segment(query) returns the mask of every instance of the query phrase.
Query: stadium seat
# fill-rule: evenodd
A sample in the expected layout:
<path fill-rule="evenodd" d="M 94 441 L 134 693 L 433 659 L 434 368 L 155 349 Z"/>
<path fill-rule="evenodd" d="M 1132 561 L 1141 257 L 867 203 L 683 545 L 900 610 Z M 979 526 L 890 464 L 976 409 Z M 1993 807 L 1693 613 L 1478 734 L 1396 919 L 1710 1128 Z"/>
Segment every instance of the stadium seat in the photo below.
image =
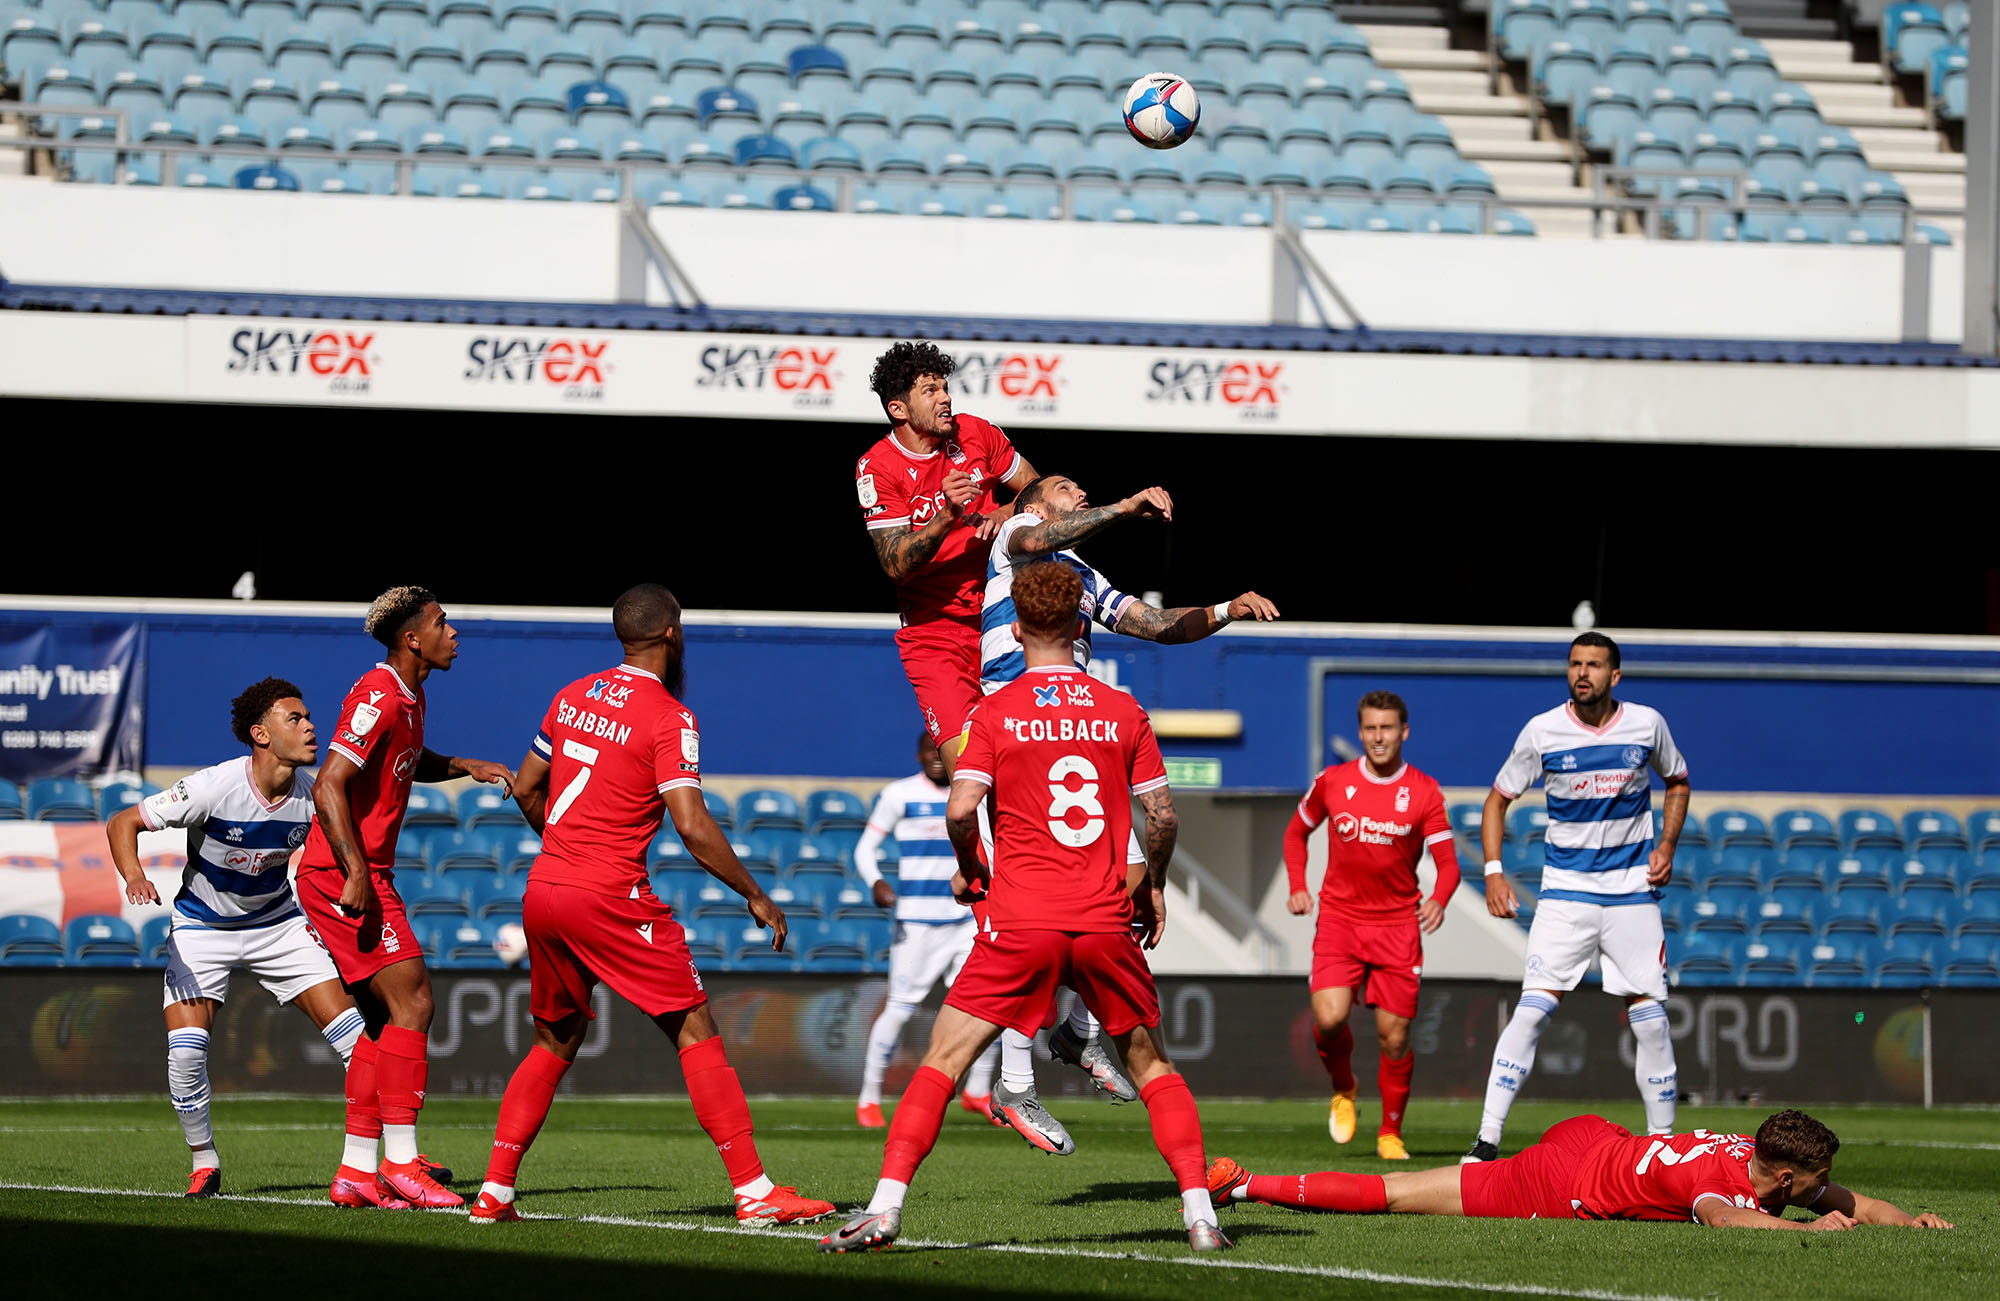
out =
<path fill-rule="evenodd" d="M 1809 848 L 1778 856 L 1764 855 L 1760 863 L 1760 879 L 1766 891 L 1784 888 L 1801 887 L 1819 891 L 1827 878 L 1824 866 L 1826 859 L 1838 857 L 1838 851 L 1825 847 Z"/>
<path fill-rule="evenodd" d="M 139 929 L 139 945 L 141 961 L 147 966 L 164 966 L 167 959 L 166 946 L 174 918 L 170 915 L 150 917 Z"/>
<path fill-rule="evenodd" d="M 1838 828 L 1843 848 L 1850 850 L 1866 847 L 1887 847 L 1900 850 L 1903 844 L 1900 831 L 1894 819 L 1879 810 L 1861 808 L 1845 810 L 1838 819 Z"/>
<path fill-rule="evenodd" d="M 519 878 L 504 878 L 480 877 L 465 881 L 464 898 L 468 913 L 475 919 L 495 921 L 521 919 L 525 882 Z"/>
<path fill-rule="evenodd" d="M 727 932 L 728 924 L 711 922 L 695 924 L 682 920 L 684 940 L 694 961 L 705 969 L 710 969 L 723 966 L 729 960 L 718 937 Z"/>
<path fill-rule="evenodd" d="M 1760 936 L 1752 939 L 1741 951 L 1743 960 L 1738 973 L 1738 982 L 1746 987 L 1766 987 L 1795 986 L 1801 982 L 1803 973 L 1799 955 L 1805 946 L 1801 937 L 1799 943 L 1786 943 L 1794 937 Z"/>
<path fill-rule="evenodd" d="M 1839 840 L 1838 833 L 1831 820 L 1821 813 L 1805 809 L 1786 809 L 1772 819 L 1771 830 L 1773 841 L 1780 850 L 1788 853 L 1794 847 L 1814 846 L 1838 846 Z"/>
<path fill-rule="evenodd" d="M 699 867 L 669 867 L 653 872 L 650 878 L 655 895 L 678 915 L 689 914 L 699 901 L 700 892 L 715 880 Z"/>
<path fill-rule="evenodd" d="M 738 831 L 737 836 L 740 843 L 739 857 L 769 866 L 773 873 L 788 866 L 798 857 L 805 833 L 788 826 L 763 824 L 747 832 Z"/>
<path fill-rule="evenodd" d="M 1759 888 L 1770 869 L 1767 864 L 1777 861 L 1775 852 L 1759 845 L 1740 842 L 1723 846 L 1711 853 L 1708 869 L 1701 875 L 1705 888 L 1711 890 L 1719 886 Z"/>
<path fill-rule="evenodd" d="M 0 916 L 0 965 L 23 965 L 44 966 L 61 964 L 65 951 L 62 931 L 55 922 L 41 916 L 22 914 Z"/>
<path fill-rule="evenodd" d="M 1672 967 L 1675 984 L 1697 986 L 1735 984 L 1739 962 L 1739 954 L 1748 942 L 1743 936 L 1711 932 L 1685 936 L 1681 941 L 1679 954 L 1673 956 Z"/>
<path fill-rule="evenodd" d="M 807 830 L 815 834 L 833 828 L 859 828 L 866 825 L 870 807 L 861 798 L 847 791 L 836 789 L 824 789 L 810 792 L 804 804 L 804 819 Z"/>
<path fill-rule="evenodd" d="M 139 966 L 142 956 L 137 936 L 130 924 L 115 916 L 93 914 L 75 918 L 64 925 L 62 932 L 65 962 L 74 965 L 97 966 Z"/>
<path fill-rule="evenodd" d="M 1816 930 L 1818 913 L 1824 908 L 1827 897 L 1822 888 L 1815 882 L 1778 884 L 1769 889 L 1759 910 L 1760 925 L 1769 925 L 1775 920 L 1795 922 Z"/>
<path fill-rule="evenodd" d="M 72 778 L 42 778 L 30 782 L 25 793 L 25 811 L 29 819 L 45 821 L 94 821 L 98 815 L 95 799 L 86 783 Z"/>
<path fill-rule="evenodd" d="M 430 877 L 398 874 L 397 889 L 403 900 L 406 913 L 412 917 L 429 916 L 467 916 L 464 885 Z"/>
<path fill-rule="evenodd" d="M 105 786 L 97 795 L 97 820 L 107 822 L 118 812 L 138 804 L 147 797 L 160 792 L 160 786 L 150 782 L 135 785 L 125 782 L 115 782 Z"/>
<path fill-rule="evenodd" d="M 1822 936 L 1828 937 L 1842 933 L 1873 937 L 1882 933 L 1881 914 L 1887 898 L 1886 892 L 1874 895 L 1858 891 L 1837 892 L 1823 906 L 1819 914 Z"/>
<path fill-rule="evenodd" d="M 1539 840 L 1545 835 L 1549 820 L 1546 808 L 1543 804 L 1517 805 L 1509 813 L 1507 819 L 1507 830 L 1510 837 L 1523 843 Z"/>
<path fill-rule="evenodd" d="M 1937 946 L 1929 937 L 1907 935 L 1890 937 L 1877 952 L 1870 981 L 1876 988 L 1915 988 L 1932 983 L 1936 974 L 1934 956 Z"/>
<path fill-rule="evenodd" d="M 439 965 L 449 968 L 482 970 L 501 969 L 506 965 L 499 956 L 496 946 L 496 922 L 482 921 L 469 918 L 432 923 L 428 928 L 425 945 L 427 952 L 434 952 Z"/>
<path fill-rule="evenodd" d="M 1961 849 L 1969 848 L 1964 830 L 1957 818 L 1948 812 L 1936 809 L 1917 809 L 1905 813 L 1901 821 L 1903 843 L 1911 850 L 1922 850 L 1930 848 Z"/>
<path fill-rule="evenodd" d="M 0 778 L 0 821 L 11 820 L 19 820 L 25 818 L 25 807 L 22 793 L 18 785 L 10 779 Z"/>
<path fill-rule="evenodd" d="M 1877 847 L 1854 849 L 1836 859 L 1826 860 L 1824 871 L 1828 872 L 1824 880 L 1827 885 L 1837 888 L 1858 882 L 1880 882 L 1886 889 L 1894 866 L 1901 861 L 1902 856 L 1899 849 Z"/>
<path fill-rule="evenodd" d="M 1805 950 L 1807 984 L 1812 987 L 1835 986 L 1857 986 L 1867 983 L 1872 959 L 1872 942 L 1855 933 L 1838 933 L 1823 936 Z"/>
<path fill-rule="evenodd" d="M 1757 889 L 1725 885 L 1706 889 L 1693 906 L 1689 930 L 1696 934 L 1712 931 L 1735 934 L 1747 934 L 1753 919 L 1757 917 L 1762 900 Z"/>
<path fill-rule="evenodd" d="M 871 957 L 871 942 L 867 933 L 855 924 L 814 919 L 796 930 L 798 947 L 806 965 L 813 970 L 830 974 L 860 972 L 868 967 Z"/>

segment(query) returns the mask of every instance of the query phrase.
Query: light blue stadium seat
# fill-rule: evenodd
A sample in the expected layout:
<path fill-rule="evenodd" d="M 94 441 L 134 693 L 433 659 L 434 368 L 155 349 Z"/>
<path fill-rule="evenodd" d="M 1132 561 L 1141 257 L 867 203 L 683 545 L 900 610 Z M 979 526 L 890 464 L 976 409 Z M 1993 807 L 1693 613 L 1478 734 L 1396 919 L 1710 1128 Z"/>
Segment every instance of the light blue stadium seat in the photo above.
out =
<path fill-rule="evenodd" d="M 203 143 L 223 147 L 264 147 L 269 143 L 264 128 L 259 124 L 246 118 L 228 117 L 213 122 L 203 133 Z"/>
<path fill-rule="evenodd" d="M 636 103 L 633 115 L 641 129 L 665 132 L 684 127 L 689 131 L 698 130 L 698 121 L 692 101 L 661 88 Z"/>
<path fill-rule="evenodd" d="M 205 66 L 215 74 L 229 80 L 254 76 L 265 70 L 266 58 L 261 34 L 247 24 L 238 22 L 229 24 L 210 34 L 202 52 Z"/>
<path fill-rule="evenodd" d="M 733 150 L 729 142 L 711 133 L 698 133 L 691 135 L 677 135 L 668 142 L 675 163 L 682 168 L 708 170 L 734 167 Z M 712 188 L 712 179 L 707 185 Z"/>
<path fill-rule="evenodd" d="M 93 966 L 138 966 L 141 958 L 138 936 L 130 924 L 115 916 L 92 914 L 74 918 L 62 926 L 63 957 L 66 963 Z"/>
<path fill-rule="evenodd" d="M 526 135 L 538 137 L 548 131 L 569 124 L 565 89 L 547 83 L 535 82 L 505 95 L 504 114 L 507 125 Z"/>
<path fill-rule="evenodd" d="M 1933 108 L 1938 118 L 1945 122 L 1963 122 L 1967 116 L 1970 80 L 1968 51 L 1962 46 L 1953 46 L 1937 50 L 1932 57 L 1930 79 Z"/>
<path fill-rule="evenodd" d="M 357 81 L 372 92 L 378 92 L 385 84 L 402 79 L 403 74 L 398 62 L 395 44 L 383 33 L 368 28 L 345 33 L 334 42 L 336 65 L 340 73 Z"/>
<path fill-rule="evenodd" d="M 1490 27 L 1496 46 L 1509 61 L 1525 61 L 1539 44 L 1554 39 L 1559 26 L 1553 0 L 1494 0 L 1488 9 Z"/>
<path fill-rule="evenodd" d="M 553 0 L 496 0 L 501 29 L 517 39 L 527 43 L 558 33 L 560 29 L 556 7 Z"/>
<path fill-rule="evenodd" d="M 1412 229 L 1410 213 L 1397 206 L 1388 204 L 1378 204 L 1363 209 L 1358 216 L 1349 216 L 1351 230 L 1379 233 L 1410 233 Z"/>
<path fill-rule="evenodd" d="M 1015 116 L 994 102 L 972 106 L 953 115 L 952 129 L 958 142 L 975 152 L 989 152 L 1014 146 L 1020 137 Z"/>
<path fill-rule="evenodd" d="M 63 47 L 58 23 L 44 13 L 36 10 L 24 10 L 13 13 L 6 21 L 4 29 L 0 29 L 0 66 L 16 74 L 32 66 L 54 64 L 62 59 Z"/>
<path fill-rule="evenodd" d="M 330 31 L 356 28 L 366 23 L 366 8 L 362 0 L 300 0 L 298 7 L 301 15 L 301 21 L 320 30 Z M 176 17 L 181 17 L 188 6 L 189 0 L 181 0 L 176 7 Z"/>
<path fill-rule="evenodd" d="M 33 780 L 25 789 L 25 809 L 28 819 L 46 821 L 89 821 L 97 818 L 96 801 L 87 785 L 78 779 L 56 777 Z"/>
<path fill-rule="evenodd" d="M 588 43 L 596 43 L 623 35 L 626 16 L 617 0 L 558 0 L 558 24 L 566 34 Z"/>
<path fill-rule="evenodd" d="M 1577 94 L 1572 104 L 1572 112 L 1576 127 L 1586 145 L 1594 150 L 1610 152 L 1621 136 L 1639 127 L 1643 121 L 1643 113 L 1637 100 L 1608 83 L 1596 82 Z"/>
<path fill-rule="evenodd" d="M 1950 44 L 1953 38 L 1946 26 L 1941 12 L 1934 5 L 1915 3 L 1892 4 L 1883 14 L 1882 46 L 1897 71 L 1909 75 L 1922 74 L 1935 51 Z"/>
<path fill-rule="evenodd" d="M 845 171 L 861 171 L 861 156 L 851 143 L 832 137 L 818 137 L 805 142 L 799 151 L 800 166 L 808 170 Z"/>
<path fill-rule="evenodd" d="M 292 153 L 332 152 L 334 145 L 334 133 L 329 127 L 308 117 L 301 116 L 278 122 L 271 131 L 271 142 L 280 150 Z"/>
<path fill-rule="evenodd" d="M 636 163 L 664 166 L 671 162 L 664 141 L 650 133 L 638 130 L 624 130 L 606 138 L 604 155 L 607 160 L 620 163 Z"/>
<path fill-rule="evenodd" d="M 1728 45 L 1722 55 L 1722 86 L 1742 101 L 1758 105 L 1759 116 L 1763 115 L 1762 98 L 1781 84 L 1781 78 L 1772 59 L 1760 42 L 1747 38 L 1742 38 Z"/>
<path fill-rule="evenodd" d="M 385 131 L 380 124 L 370 120 L 343 127 L 336 134 L 337 147 L 346 154 L 394 154 L 400 152 L 400 143 L 393 133 Z M 456 825 L 455 814 L 450 814 L 447 807 L 448 818 L 437 820 Z M 422 788 L 413 786 L 413 791 Z M 373 190 L 371 181 L 371 192 L 381 192 Z"/>
<path fill-rule="evenodd" d="M 507 33 L 492 33 L 483 38 L 475 37 L 468 41 L 466 67 L 470 75 L 490 85 L 503 94 L 526 87 L 535 79 L 526 46 Z"/>
<path fill-rule="evenodd" d="M 38 73 L 23 78 L 24 99 L 59 107 L 90 108 L 98 105 L 100 94 L 94 77 L 82 68 L 64 62 L 46 66 Z"/>
<path fill-rule="evenodd" d="M 1599 60 L 1599 73 L 1603 81 L 1638 102 L 1646 100 L 1653 89 L 1663 83 L 1662 73 L 1650 48 L 1621 42 Z"/>

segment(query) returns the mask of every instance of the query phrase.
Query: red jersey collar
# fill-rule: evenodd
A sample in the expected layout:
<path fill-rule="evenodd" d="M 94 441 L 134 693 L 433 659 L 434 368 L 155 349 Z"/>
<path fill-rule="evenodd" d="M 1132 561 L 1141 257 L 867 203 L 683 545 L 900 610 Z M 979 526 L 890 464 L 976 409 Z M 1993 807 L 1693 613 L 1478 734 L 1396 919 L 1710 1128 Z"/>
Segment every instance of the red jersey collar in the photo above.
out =
<path fill-rule="evenodd" d="M 621 663 L 615 671 L 649 679 L 659 684 L 662 680 L 651 672 L 628 664 Z"/>
<path fill-rule="evenodd" d="M 1372 784 L 1385 785 L 1397 783 L 1403 779 L 1409 768 L 1407 760 L 1389 777 L 1375 777 L 1366 758 L 1356 760 L 1361 775 Z"/>
<path fill-rule="evenodd" d="M 387 671 L 405 700 L 414 703 L 416 699 L 415 693 L 407 686 L 393 667 L 384 662 L 378 662 L 376 667 Z"/>

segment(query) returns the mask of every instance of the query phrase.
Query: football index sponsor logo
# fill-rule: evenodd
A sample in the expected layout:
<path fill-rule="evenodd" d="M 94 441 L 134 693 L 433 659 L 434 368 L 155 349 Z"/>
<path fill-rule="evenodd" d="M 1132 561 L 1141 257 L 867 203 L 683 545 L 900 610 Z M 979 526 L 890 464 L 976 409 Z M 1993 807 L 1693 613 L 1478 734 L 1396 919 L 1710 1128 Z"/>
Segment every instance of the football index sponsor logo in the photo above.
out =
<path fill-rule="evenodd" d="M 702 350 L 697 388 L 776 392 L 798 409 L 823 409 L 832 407 L 841 374 L 835 369 L 839 349 L 786 346 L 712 345 Z"/>
<path fill-rule="evenodd" d="M 952 387 L 959 396 L 977 401 L 998 397 L 1014 404 L 1017 414 L 1056 414 L 1066 379 L 1059 372 L 1063 357 L 1060 353 L 1046 355 L 1029 353 L 956 353 Z"/>
<path fill-rule="evenodd" d="M 569 336 L 480 336 L 470 341 L 464 380 L 473 383 L 505 383 L 537 389 L 555 389 L 564 401 L 600 401 L 605 397 L 608 374 L 613 370 L 606 359 L 609 341 Z"/>
<path fill-rule="evenodd" d="M 1209 406 L 1219 405 L 1236 413 L 1246 423 L 1277 420 L 1287 386 L 1283 377 L 1284 362 L 1229 358 L 1159 359 L 1150 369 L 1147 401 Z"/>
<path fill-rule="evenodd" d="M 231 340 L 231 356 L 225 367 L 230 374 L 290 376 L 327 380 L 327 393 L 361 395 L 371 392 L 373 373 L 381 358 L 373 350 L 376 334 L 332 329 L 247 328 L 236 331 Z"/>

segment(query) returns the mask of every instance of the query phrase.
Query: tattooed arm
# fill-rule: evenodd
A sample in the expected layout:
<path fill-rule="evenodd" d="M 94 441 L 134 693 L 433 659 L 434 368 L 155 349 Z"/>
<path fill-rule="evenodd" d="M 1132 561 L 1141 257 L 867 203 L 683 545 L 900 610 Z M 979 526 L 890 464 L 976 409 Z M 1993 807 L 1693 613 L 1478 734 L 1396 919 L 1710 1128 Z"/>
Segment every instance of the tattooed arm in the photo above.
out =
<path fill-rule="evenodd" d="M 1172 519 L 1172 500 L 1163 488 L 1154 487 L 1110 505 L 1073 511 L 1056 519 L 1048 520 L 1016 530 L 1009 540 L 1009 555 L 1018 560 L 1046 556 L 1073 546 L 1122 518 L 1138 517 Z"/>
<path fill-rule="evenodd" d="M 1162 644 L 1183 644 L 1203 639 L 1233 620 L 1253 617 L 1260 622 L 1278 619 L 1278 611 L 1271 602 L 1252 591 L 1227 604 L 1228 619 L 1220 619 L 1211 607 L 1185 607 L 1163 610 L 1135 600 L 1120 618 L 1114 629 L 1117 633 Z"/>
<path fill-rule="evenodd" d="M 945 509 L 935 514 L 922 528 L 916 529 L 903 525 L 869 530 L 868 535 L 883 571 L 892 581 L 901 583 L 930 561 L 951 529 L 960 523 L 965 506 L 978 497 L 979 491 L 969 476 L 960 471 L 950 471 L 943 481 Z"/>
<path fill-rule="evenodd" d="M 1148 927 L 1142 941 L 1148 950 L 1157 946 L 1165 930 L 1165 904 L 1164 889 L 1167 870 L 1177 839 L 1177 815 L 1173 806 L 1170 788 L 1164 784 L 1137 796 L 1144 811 L 1145 824 L 1141 839 L 1147 864 L 1146 903 L 1135 908 L 1135 916 Z"/>

